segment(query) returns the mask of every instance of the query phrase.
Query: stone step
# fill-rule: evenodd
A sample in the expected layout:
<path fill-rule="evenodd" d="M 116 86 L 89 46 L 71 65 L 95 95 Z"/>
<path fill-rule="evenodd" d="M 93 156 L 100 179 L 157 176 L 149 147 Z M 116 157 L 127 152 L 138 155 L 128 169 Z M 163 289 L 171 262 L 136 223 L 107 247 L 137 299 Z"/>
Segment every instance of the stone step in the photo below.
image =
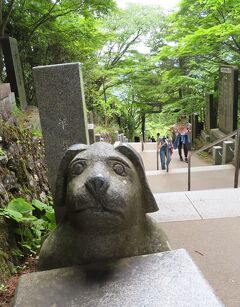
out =
<path fill-rule="evenodd" d="M 191 169 L 191 190 L 203 190 L 214 189 L 229 188 L 233 188 L 234 184 L 234 176 L 235 170 L 234 165 L 228 164 L 226 165 L 205 166 L 193 167 Z M 146 171 L 147 179 L 150 187 L 153 193 L 175 192 L 182 191 L 187 191 L 188 187 L 188 169 L 186 168 L 171 169 L 171 166 L 168 173 L 162 170 L 156 171 Z"/>
<path fill-rule="evenodd" d="M 153 193 L 159 208 L 160 209 L 156 212 L 149 215 L 158 222 L 169 222 L 193 220 L 200 220 L 221 218 L 238 217 L 240 216 L 240 188 L 226 188 L 228 189 L 208 190 L 166 193 Z"/>
<path fill-rule="evenodd" d="M 226 164 L 224 165 L 211 165 L 203 166 L 191 167 L 191 173 L 198 172 L 220 171 L 230 170 L 234 169 L 234 166 L 231 164 Z M 165 170 L 152 170 L 146 171 L 146 175 L 149 176 L 154 176 L 162 174 L 163 175 L 169 175 L 181 173 L 188 173 L 188 168 L 180 168 L 172 169 L 170 166 L 168 174 Z"/>

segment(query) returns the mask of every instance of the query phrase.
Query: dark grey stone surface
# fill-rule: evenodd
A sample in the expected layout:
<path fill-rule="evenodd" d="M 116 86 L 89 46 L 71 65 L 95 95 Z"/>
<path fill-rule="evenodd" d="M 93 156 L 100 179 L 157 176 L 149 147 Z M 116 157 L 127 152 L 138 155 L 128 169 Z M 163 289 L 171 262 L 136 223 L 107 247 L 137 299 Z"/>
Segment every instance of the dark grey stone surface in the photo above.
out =
<path fill-rule="evenodd" d="M 191 133 L 190 131 L 191 142 L 194 143 L 196 139 L 197 135 L 197 131 L 198 119 L 198 114 L 196 113 L 192 113 L 191 116 Z"/>
<path fill-rule="evenodd" d="M 233 161 L 234 157 L 234 153 L 235 143 L 233 140 L 228 140 L 223 142 L 222 155 L 222 164 L 226 164 Z"/>
<path fill-rule="evenodd" d="M 18 49 L 18 45 L 16 39 L 15 39 L 11 37 L 1 37 L 0 40 L 0 48 L 2 47 L 6 69 L 8 82 L 11 84 L 11 88 L 14 93 L 15 93 L 16 101 L 17 105 L 18 105 L 23 109 L 25 109 L 27 105 L 24 83 L 23 75 Z"/>
<path fill-rule="evenodd" d="M 14 93 L 11 93 L 10 83 L 5 83 L 4 84 L 0 84 L 0 118 L 5 119 L 3 120 L 8 120 L 10 119 L 13 106 L 13 103 Z"/>
<path fill-rule="evenodd" d="M 201 133 L 201 137 L 202 137 L 204 141 L 209 142 L 210 142 L 210 136 L 206 131 L 202 130 Z"/>
<path fill-rule="evenodd" d="M 213 163 L 214 165 L 218 165 L 222 164 L 222 146 L 213 146 Z"/>
<path fill-rule="evenodd" d="M 165 233 L 145 214 L 159 210 L 156 202 L 147 182 L 141 157 L 131 146 L 125 144 L 115 147 L 108 143 L 98 142 L 89 146 L 82 144 L 76 144 L 68 149 L 60 165 L 56 185 L 56 192 L 54 196 L 56 209 L 61 208 L 65 209 L 65 214 L 55 230 L 44 242 L 40 252 L 39 261 L 39 267 L 43 270 L 108 260 L 144 254 L 155 253 L 170 250 Z"/>
<path fill-rule="evenodd" d="M 9 98 L 10 97 L 6 97 L 6 98 L 0 100 L 0 118 L 1 118 L 7 121 L 9 118 L 10 120 L 12 108 L 12 104 Z"/>
<path fill-rule="evenodd" d="M 99 134 L 95 134 L 95 142 L 100 142 L 101 140 L 101 135 Z"/>
<path fill-rule="evenodd" d="M 212 142 L 219 139 L 224 138 L 226 135 L 224 132 L 217 128 L 213 128 L 215 129 L 211 129 L 210 133 L 210 137 L 211 141 Z"/>
<path fill-rule="evenodd" d="M 238 68 L 234 66 L 220 66 L 219 87 L 219 104 L 218 108 L 219 124 L 219 129 L 227 134 L 237 129 L 237 120 L 238 98 Z"/>
<path fill-rule="evenodd" d="M 217 102 L 214 98 L 214 95 L 212 94 L 206 94 L 205 100 L 206 102 L 206 110 L 205 117 L 206 131 L 209 133 L 211 129 L 213 129 L 217 127 Z"/>
<path fill-rule="evenodd" d="M 143 307 L 215 307 L 223 305 L 215 295 L 213 291 L 190 257 L 184 249 L 180 249 L 174 251 L 122 259 L 107 265 L 99 264 L 92 266 L 83 266 L 58 269 L 28 274 L 21 276 L 15 296 L 14 307 L 48 307 L 52 306 L 63 307 L 93 307 L 97 306 L 102 307 Z"/>
<path fill-rule="evenodd" d="M 11 92 L 10 83 L 2 83 L 4 84 L 0 84 L 0 100 L 5 98 L 9 96 Z"/>
<path fill-rule="evenodd" d="M 60 162 L 63 157 L 65 152 L 68 147 L 74 144 L 79 143 L 89 144 L 88 128 L 82 77 L 79 63 L 71 63 L 69 64 L 64 64 L 44 66 L 35 67 L 33 70 L 36 93 L 38 104 L 42 131 L 44 139 L 50 187 L 54 195 L 57 172 Z M 61 212 L 58 218 L 61 218 Z"/>

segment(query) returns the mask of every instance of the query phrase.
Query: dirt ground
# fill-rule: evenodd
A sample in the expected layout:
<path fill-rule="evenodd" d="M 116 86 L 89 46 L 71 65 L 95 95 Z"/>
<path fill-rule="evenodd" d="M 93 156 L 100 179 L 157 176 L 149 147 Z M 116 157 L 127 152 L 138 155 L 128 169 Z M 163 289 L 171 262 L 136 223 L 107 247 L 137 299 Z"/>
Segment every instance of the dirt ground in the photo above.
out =
<path fill-rule="evenodd" d="M 24 263 L 21 267 L 21 268 L 16 274 L 9 278 L 9 279 L 2 289 L 0 289 L 0 307 L 7 307 L 11 306 L 11 302 L 13 298 L 16 287 L 19 279 L 21 275 L 37 271 L 37 259 L 32 257 L 29 257 Z"/>

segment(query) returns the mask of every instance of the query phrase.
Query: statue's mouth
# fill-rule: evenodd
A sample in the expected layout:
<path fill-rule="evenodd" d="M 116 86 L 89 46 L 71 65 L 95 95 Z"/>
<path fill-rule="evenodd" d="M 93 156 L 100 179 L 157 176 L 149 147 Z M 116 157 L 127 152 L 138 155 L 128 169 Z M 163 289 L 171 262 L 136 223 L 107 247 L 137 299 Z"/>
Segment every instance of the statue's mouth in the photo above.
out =
<path fill-rule="evenodd" d="M 115 215 L 119 216 L 123 218 L 124 217 L 122 212 L 115 210 L 110 209 L 105 207 L 100 206 L 98 207 L 92 207 L 82 208 L 75 211 L 78 214 L 89 215 L 93 214 L 94 215 Z"/>

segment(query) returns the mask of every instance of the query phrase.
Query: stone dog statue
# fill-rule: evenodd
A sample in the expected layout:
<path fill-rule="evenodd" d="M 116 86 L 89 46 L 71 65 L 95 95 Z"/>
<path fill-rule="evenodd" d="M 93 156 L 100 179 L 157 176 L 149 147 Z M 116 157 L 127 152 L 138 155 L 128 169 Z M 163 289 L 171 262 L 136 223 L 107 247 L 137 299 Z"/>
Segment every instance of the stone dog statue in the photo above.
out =
<path fill-rule="evenodd" d="M 121 145 L 115 148 L 107 143 L 99 142 L 91 145 L 77 144 L 70 147 L 66 153 L 60 165 L 56 185 L 55 206 L 65 206 L 66 214 L 55 230 L 45 241 L 40 251 L 39 264 L 40 269 L 49 269 L 102 261 L 131 256 L 166 251 L 170 249 L 165 235 L 146 214 L 159 210 L 146 180 L 142 160 L 138 153 L 129 145 Z"/>

